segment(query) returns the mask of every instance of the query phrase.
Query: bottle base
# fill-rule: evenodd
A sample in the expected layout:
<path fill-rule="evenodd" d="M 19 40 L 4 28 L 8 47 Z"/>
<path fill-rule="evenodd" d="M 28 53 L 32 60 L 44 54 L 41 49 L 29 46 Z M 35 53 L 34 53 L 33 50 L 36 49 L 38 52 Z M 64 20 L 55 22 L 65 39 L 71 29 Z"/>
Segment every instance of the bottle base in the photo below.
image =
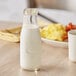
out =
<path fill-rule="evenodd" d="M 40 71 L 40 68 L 30 69 L 26 69 L 21 67 L 22 70 L 32 72 L 36 71 Z"/>

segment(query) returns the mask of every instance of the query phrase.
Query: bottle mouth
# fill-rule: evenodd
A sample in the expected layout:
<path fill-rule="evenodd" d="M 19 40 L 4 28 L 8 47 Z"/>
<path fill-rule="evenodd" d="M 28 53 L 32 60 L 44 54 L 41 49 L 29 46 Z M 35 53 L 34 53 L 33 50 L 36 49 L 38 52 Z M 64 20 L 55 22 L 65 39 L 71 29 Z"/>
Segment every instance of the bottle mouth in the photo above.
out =
<path fill-rule="evenodd" d="M 35 8 L 26 8 L 25 10 L 24 8 L 23 14 L 26 15 L 37 15 L 38 14 L 38 10 Z"/>

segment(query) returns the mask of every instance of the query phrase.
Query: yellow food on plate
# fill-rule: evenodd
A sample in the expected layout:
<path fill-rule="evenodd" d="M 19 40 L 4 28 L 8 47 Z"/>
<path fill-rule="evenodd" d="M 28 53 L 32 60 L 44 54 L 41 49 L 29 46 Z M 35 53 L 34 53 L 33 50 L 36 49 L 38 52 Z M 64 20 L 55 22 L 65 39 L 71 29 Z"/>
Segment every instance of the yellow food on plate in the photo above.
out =
<path fill-rule="evenodd" d="M 64 39 L 64 35 L 65 37 L 67 33 L 66 30 L 65 26 L 64 26 L 61 24 L 48 24 L 47 26 L 39 27 L 41 28 L 40 31 L 41 37 L 46 39 L 59 41 L 63 41 Z M 1 30 L 0 31 L 0 39 L 1 39 L 12 42 L 19 42 L 20 40 L 20 38 L 21 26 L 18 27 L 9 29 Z"/>
<path fill-rule="evenodd" d="M 66 27 L 61 24 L 49 24 L 49 25 L 41 29 L 40 28 L 41 37 L 44 38 L 51 40 L 62 41 L 63 41 L 63 36 L 66 35 L 67 32 L 66 32 L 65 28 Z"/>

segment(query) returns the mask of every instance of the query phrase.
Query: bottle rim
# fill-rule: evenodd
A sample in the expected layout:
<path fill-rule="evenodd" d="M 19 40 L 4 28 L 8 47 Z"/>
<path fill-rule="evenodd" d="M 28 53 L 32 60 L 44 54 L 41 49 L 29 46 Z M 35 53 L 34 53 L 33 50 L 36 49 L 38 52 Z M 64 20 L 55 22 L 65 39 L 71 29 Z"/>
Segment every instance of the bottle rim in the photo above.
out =
<path fill-rule="evenodd" d="M 37 8 L 25 8 L 23 12 L 24 15 L 38 15 L 38 11 Z"/>

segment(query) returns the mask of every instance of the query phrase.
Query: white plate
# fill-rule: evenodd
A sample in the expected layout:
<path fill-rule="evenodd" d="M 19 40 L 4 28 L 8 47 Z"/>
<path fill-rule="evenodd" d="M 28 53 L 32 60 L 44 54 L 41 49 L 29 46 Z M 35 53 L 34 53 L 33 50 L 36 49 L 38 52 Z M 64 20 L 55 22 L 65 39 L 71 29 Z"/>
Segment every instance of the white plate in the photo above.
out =
<path fill-rule="evenodd" d="M 51 9 L 40 9 L 39 12 L 47 17 L 52 19 L 64 25 L 66 25 L 70 22 L 73 22 L 71 23 L 76 24 L 76 13 L 71 12 L 62 10 L 57 10 L 53 9 L 55 10 Z M 48 44 L 53 46 L 67 48 L 68 46 L 68 42 L 62 42 L 58 41 L 50 40 L 43 38 L 42 37 L 42 41 Z"/>
<path fill-rule="evenodd" d="M 68 47 L 68 42 L 62 42 L 58 41 L 50 40 L 43 38 L 41 38 L 44 43 L 57 47 L 61 47 L 66 48 Z"/>

